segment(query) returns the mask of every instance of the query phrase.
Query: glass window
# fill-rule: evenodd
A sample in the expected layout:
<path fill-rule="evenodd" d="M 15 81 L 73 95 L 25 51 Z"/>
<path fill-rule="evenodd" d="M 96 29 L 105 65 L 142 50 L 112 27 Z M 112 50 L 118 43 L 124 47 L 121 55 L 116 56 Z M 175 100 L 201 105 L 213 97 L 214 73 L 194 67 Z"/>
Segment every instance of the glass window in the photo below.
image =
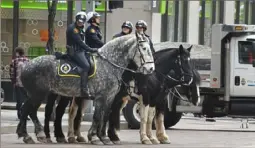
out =
<path fill-rule="evenodd" d="M 252 43 L 247 41 L 239 41 L 238 43 L 238 47 L 239 63 L 242 64 L 252 64 Z"/>

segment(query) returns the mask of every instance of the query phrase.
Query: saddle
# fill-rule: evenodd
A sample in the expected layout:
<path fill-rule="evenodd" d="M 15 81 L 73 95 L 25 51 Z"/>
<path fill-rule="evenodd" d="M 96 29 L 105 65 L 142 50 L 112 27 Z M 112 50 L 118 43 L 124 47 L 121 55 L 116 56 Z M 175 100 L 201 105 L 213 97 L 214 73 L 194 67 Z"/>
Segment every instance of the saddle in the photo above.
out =
<path fill-rule="evenodd" d="M 58 76 L 63 77 L 71 77 L 80 78 L 80 76 L 82 68 L 79 67 L 75 62 L 71 60 L 70 56 L 67 54 L 63 54 L 60 52 L 55 52 L 55 56 L 58 62 L 57 67 L 56 66 L 57 70 Z M 96 66 L 95 57 L 93 55 L 89 55 L 88 60 L 90 65 L 90 69 L 88 74 L 90 79 L 91 78 L 94 77 L 96 73 Z"/>

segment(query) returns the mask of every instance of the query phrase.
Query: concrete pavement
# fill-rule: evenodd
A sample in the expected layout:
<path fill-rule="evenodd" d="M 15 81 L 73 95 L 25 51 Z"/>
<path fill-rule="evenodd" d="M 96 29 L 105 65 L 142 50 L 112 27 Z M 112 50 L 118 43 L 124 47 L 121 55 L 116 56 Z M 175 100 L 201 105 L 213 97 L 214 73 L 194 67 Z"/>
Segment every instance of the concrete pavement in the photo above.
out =
<path fill-rule="evenodd" d="M 255 125 L 254 121 L 251 121 L 249 129 L 240 129 L 240 121 L 236 120 L 217 120 L 217 122 L 205 122 L 205 119 L 201 119 L 188 117 L 182 119 L 178 124 L 171 129 L 167 130 L 167 134 L 172 142 L 170 145 L 144 145 L 140 144 L 139 137 L 139 130 L 120 130 L 119 134 L 122 141 L 122 145 L 111 145 L 106 147 L 127 148 L 139 148 L 141 147 L 148 148 L 148 147 L 155 148 L 210 148 L 246 148 L 255 148 Z M 89 147 L 102 148 L 102 144 L 97 146 L 88 144 L 46 144 L 35 144 L 31 145 L 23 144 L 22 139 L 17 139 L 17 136 L 14 134 L 2 134 L 1 137 L 1 148 L 40 148 L 45 145 L 48 148 L 55 148 L 59 147 L 63 148 L 78 147 L 76 148 L 84 147 L 91 148 Z M 87 133 L 85 132 L 82 134 L 86 137 Z M 31 134 L 35 140 L 34 134 Z M 56 140 L 53 137 L 52 140 Z M 152 132 L 155 134 L 155 131 Z"/>
<path fill-rule="evenodd" d="M 2 110 L 1 113 L 1 134 L 11 134 L 16 133 L 16 128 L 18 123 L 17 114 L 15 110 Z M 67 132 L 68 122 L 68 114 L 64 114 L 62 121 L 62 125 L 63 131 Z M 81 128 L 83 132 L 84 131 L 87 131 L 89 128 L 91 124 L 91 122 L 84 122 L 83 120 Z M 27 125 L 28 132 L 33 132 L 34 130 L 34 126 L 32 122 L 33 121 L 29 121 L 28 120 Z M 38 112 L 38 117 L 41 123 L 44 124 L 44 112 Z M 126 129 L 128 128 L 124 118 L 122 116 L 121 119 L 121 127 L 122 129 Z M 50 122 L 50 130 L 53 131 L 53 122 Z"/>

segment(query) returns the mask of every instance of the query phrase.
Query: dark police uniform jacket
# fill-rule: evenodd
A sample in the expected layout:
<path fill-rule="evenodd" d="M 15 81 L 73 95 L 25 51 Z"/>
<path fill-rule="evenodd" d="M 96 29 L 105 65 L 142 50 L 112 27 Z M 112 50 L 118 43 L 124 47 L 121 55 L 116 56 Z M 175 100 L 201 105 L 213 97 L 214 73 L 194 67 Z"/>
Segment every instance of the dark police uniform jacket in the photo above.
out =
<path fill-rule="evenodd" d="M 87 52 L 89 52 L 91 48 L 87 45 L 84 42 L 85 37 L 84 39 L 85 34 L 83 30 L 83 28 L 76 26 L 75 23 L 69 25 L 66 31 L 66 41 L 67 45 L 73 48 L 75 52 L 85 50 Z"/>
<path fill-rule="evenodd" d="M 102 35 L 99 27 L 97 26 L 95 26 L 91 24 L 90 27 L 89 25 L 85 32 L 85 36 L 86 40 L 85 40 L 87 45 L 92 48 L 101 48 L 104 44 L 101 39 L 102 39 Z"/>
<path fill-rule="evenodd" d="M 153 44 L 149 35 L 145 34 L 145 35 L 149 40 L 150 47 L 153 54 L 155 53 L 155 50 Z"/>

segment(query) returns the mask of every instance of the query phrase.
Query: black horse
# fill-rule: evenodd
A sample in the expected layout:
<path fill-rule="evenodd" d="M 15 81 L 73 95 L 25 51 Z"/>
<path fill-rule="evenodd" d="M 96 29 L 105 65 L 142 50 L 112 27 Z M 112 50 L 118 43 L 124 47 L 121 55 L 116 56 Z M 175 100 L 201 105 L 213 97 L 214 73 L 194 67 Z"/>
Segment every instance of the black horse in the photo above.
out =
<path fill-rule="evenodd" d="M 190 61 L 190 54 L 191 46 L 187 52 L 182 53 L 181 57 L 169 55 L 176 55 L 177 49 L 167 49 L 156 52 L 154 55 L 156 70 L 148 79 L 147 90 L 147 96 L 143 96 L 143 99 L 138 99 L 140 102 L 140 111 L 141 121 L 140 130 L 141 142 L 145 144 L 170 143 L 168 137 L 165 133 L 164 124 L 164 113 L 166 101 L 164 98 L 169 93 L 169 89 L 175 86 L 180 84 L 187 87 L 184 89 L 189 89 L 189 86 L 184 84 L 190 84 L 190 80 L 194 84 L 200 83 L 200 78 L 198 73 L 191 68 Z M 109 122 L 108 135 L 111 140 L 119 143 L 120 140 L 116 133 L 116 130 L 119 130 L 120 116 L 120 110 L 122 107 L 123 100 L 121 98 L 125 97 L 127 94 L 125 82 L 121 87 L 121 89 L 115 97 L 114 102 L 111 107 L 112 110 L 110 115 Z M 157 139 L 153 137 L 151 131 L 152 121 L 155 114 L 153 109 L 156 105 L 156 119 Z M 133 77 L 128 74 L 123 73 L 124 78 L 130 81 Z M 149 114 L 145 115 L 141 109 L 142 108 L 148 108 Z M 135 80 L 139 82 L 140 78 L 135 76 Z M 192 79 L 194 74 L 196 79 Z M 147 127 L 144 126 L 147 125 Z"/>

